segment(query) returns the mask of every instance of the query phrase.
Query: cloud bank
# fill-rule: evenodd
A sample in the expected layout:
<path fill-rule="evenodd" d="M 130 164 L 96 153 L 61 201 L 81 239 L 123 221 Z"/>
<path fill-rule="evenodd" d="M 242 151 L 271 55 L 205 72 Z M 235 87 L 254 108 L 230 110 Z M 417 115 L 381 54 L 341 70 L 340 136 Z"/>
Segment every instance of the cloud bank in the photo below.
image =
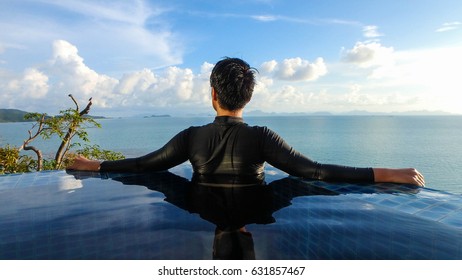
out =
<path fill-rule="evenodd" d="M 154 73 L 150 68 L 125 74 L 119 79 L 97 72 L 86 65 L 83 58 L 79 55 L 77 47 L 64 40 L 57 40 L 53 42 L 51 58 L 40 68 L 27 68 L 22 74 L 15 77 L 4 75 L 0 84 L 3 94 L 7 93 L 8 107 L 29 109 L 39 108 L 49 111 L 53 108 L 61 108 L 66 96 L 70 93 L 81 99 L 93 98 L 94 106 L 102 108 L 122 108 L 180 106 L 184 105 L 193 106 L 203 106 L 208 99 L 209 90 L 208 85 L 208 79 L 211 68 L 211 64 L 204 63 L 201 74 L 194 74 L 189 68 L 167 67 L 162 73 Z M 32 101 L 25 103 L 25 99 Z"/>
<path fill-rule="evenodd" d="M 433 108 L 433 109 L 452 108 L 456 111 L 455 93 L 462 91 L 458 78 L 458 71 L 452 71 L 451 66 L 462 63 L 458 57 L 461 50 L 456 48 L 436 51 L 418 52 L 395 51 L 392 47 L 386 47 L 377 42 L 359 42 L 349 49 L 344 49 L 339 62 L 330 66 L 320 57 L 312 61 L 298 57 L 263 62 L 259 68 L 254 96 L 246 110 L 262 110 L 270 112 L 306 112 L 327 111 L 338 112 L 354 110 L 388 111 L 393 110 Z M 2 107 L 56 114 L 58 110 L 72 106 L 71 101 L 67 99 L 67 94 L 72 94 L 83 103 L 89 98 L 93 98 L 93 113 L 114 116 L 128 116 L 150 113 L 171 113 L 175 115 L 183 115 L 198 113 L 213 113 L 211 107 L 209 77 L 214 64 L 205 61 L 197 71 L 176 66 L 171 66 L 156 70 L 146 68 L 125 73 L 117 77 L 100 73 L 88 66 L 76 46 L 65 40 L 57 40 L 53 42 L 49 58 L 36 66 L 29 66 L 19 73 L 0 68 L 0 89 L 2 96 Z"/>
<path fill-rule="evenodd" d="M 312 81 L 317 79 L 327 73 L 327 68 L 322 58 L 318 58 L 312 63 L 299 57 L 296 58 L 284 59 L 281 63 L 274 60 L 269 61 L 262 64 L 260 68 L 263 73 L 271 76 L 276 79 L 291 81 Z"/>
<path fill-rule="evenodd" d="M 39 67 L 29 67 L 21 74 L 15 75 L 11 73 L 3 76 L 0 85 L 2 91 L 7 97 L 7 107 L 29 110 L 44 110 L 48 112 L 62 108 L 66 95 L 71 94 L 82 100 L 93 98 L 94 108 L 107 109 L 119 109 L 134 114 L 139 110 L 146 110 L 150 108 L 155 108 L 164 110 L 169 108 L 180 110 L 184 108 L 193 111 L 197 109 L 204 111 L 210 110 L 210 92 L 209 77 L 214 64 L 204 62 L 198 73 L 194 73 L 192 69 L 171 66 L 155 72 L 147 68 L 123 74 L 120 79 L 99 73 L 86 65 L 76 46 L 65 40 L 55 40 L 52 45 L 51 57 Z M 327 67 L 322 58 L 318 58 L 313 62 L 299 58 L 289 58 L 279 62 L 274 60 L 263 63 L 260 70 L 262 74 L 258 76 L 256 93 L 272 92 L 273 81 L 298 81 L 302 82 L 313 81 L 327 74 Z M 293 100 L 297 90 L 291 87 L 287 87 L 271 97 L 268 101 L 277 103 L 276 97 L 280 96 L 283 100 Z M 30 102 L 24 102 L 27 98 Z"/>

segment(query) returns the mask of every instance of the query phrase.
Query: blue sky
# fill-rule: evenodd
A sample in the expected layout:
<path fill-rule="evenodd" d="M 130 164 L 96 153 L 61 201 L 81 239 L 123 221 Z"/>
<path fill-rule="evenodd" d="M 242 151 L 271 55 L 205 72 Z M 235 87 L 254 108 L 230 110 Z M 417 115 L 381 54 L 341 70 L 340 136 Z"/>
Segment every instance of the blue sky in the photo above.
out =
<path fill-rule="evenodd" d="M 128 116 L 140 114 L 164 114 L 183 115 L 191 113 L 212 113 L 208 77 L 213 64 L 224 56 L 243 58 L 259 70 L 257 87 L 246 111 L 261 110 L 269 112 L 310 112 L 327 111 L 339 113 L 357 110 L 376 112 L 430 111 L 439 110 L 462 114 L 460 72 L 459 67 L 462 63 L 462 2 L 458 0 L 424 1 L 325 1 L 241 0 L 219 1 L 141 0 L 137 1 L 43 0 L 0 1 L 0 108 L 14 108 L 53 114 L 64 107 L 71 107 L 72 103 L 66 96 L 70 93 L 83 103 L 90 97 L 94 99 L 93 113 L 114 116 Z"/>

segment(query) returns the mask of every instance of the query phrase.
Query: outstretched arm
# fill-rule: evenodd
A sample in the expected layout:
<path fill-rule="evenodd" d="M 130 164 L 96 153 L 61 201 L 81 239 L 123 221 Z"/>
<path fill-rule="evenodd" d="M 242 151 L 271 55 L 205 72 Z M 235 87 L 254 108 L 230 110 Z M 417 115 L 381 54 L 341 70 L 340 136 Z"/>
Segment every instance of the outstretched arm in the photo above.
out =
<path fill-rule="evenodd" d="M 67 169 L 86 171 L 118 172 L 128 172 L 157 171 L 167 170 L 168 169 L 184 162 L 188 159 L 186 143 L 188 138 L 188 130 L 184 130 L 175 136 L 165 145 L 161 148 L 155 151 L 141 157 L 110 161 L 106 161 L 102 162 L 94 160 L 90 160 L 82 156 L 78 156 L 75 160 L 74 163 L 67 167 Z"/>
<path fill-rule="evenodd" d="M 411 184 L 419 186 L 424 186 L 425 184 L 424 176 L 420 172 L 413 168 L 394 169 L 388 168 L 373 168 L 374 176 L 374 181 L 377 182 L 403 183 L 407 184 Z"/>
<path fill-rule="evenodd" d="M 274 166 L 292 175 L 306 178 L 330 181 L 361 182 L 371 183 L 376 182 L 402 183 L 420 186 L 424 186 L 425 183 L 423 175 L 413 168 L 396 169 L 386 168 L 360 168 L 329 164 L 322 164 L 311 160 L 298 152 L 291 147 L 278 135 L 270 130 L 265 130 L 264 141 L 264 148 L 265 160 Z"/>

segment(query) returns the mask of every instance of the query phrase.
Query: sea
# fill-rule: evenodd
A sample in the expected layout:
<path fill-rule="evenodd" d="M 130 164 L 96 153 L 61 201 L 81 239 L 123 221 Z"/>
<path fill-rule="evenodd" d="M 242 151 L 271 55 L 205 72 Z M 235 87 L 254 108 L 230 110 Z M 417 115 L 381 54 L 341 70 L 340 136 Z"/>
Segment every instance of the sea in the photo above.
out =
<path fill-rule="evenodd" d="M 264 116 L 244 117 L 245 122 L 251 125 L 266 126 L 278 133 L 294 148 L 313 160 L 320 162 L 361 167 L 384 167 L 397 168 L 414 167 L 425 175 L 426 187 L 443 191 L 462 194 L 462 116 L 454 115 L 440 116 L 311 116 Z M 213 121 L 213 116 L 203 117 L 163 117 L 99 119 L 102 128 L 87 128 L 91 144 L 98 144 L 101 148 L 121 152 L 127 157 L 135 157 L 148 153 L 161 147 L 178 132 L 190 126 L 203 125 Z M 9 144 L 18 147 L 28 136 L 28 130 L 32 128 L 32 123 L 0 123 L 0 147 Z M 57 148 L 59 141 L 55 139 L 46 141 L 39 139 L 32 143 L 46 154 L 50 154 Z"/>

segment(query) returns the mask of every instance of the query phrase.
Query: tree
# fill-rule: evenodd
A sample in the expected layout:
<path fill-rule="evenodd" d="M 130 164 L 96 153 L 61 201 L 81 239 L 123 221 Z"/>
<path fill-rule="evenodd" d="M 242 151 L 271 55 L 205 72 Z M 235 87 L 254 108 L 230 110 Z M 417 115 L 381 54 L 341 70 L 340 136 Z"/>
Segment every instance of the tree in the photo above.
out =
<path fill-rule="evenodd" d="M 19 152 L 22 150 L 27 150 L 25 151 L 31 150 L 35 152 L 37 157 L 37 171 L 38 171 L 42 170 L 43 160 L 43 158 L 41 150 L 40 150 L 34 146 L 30 146 L 29 144 L 43 132 L 45 128 L 44 126 L 46 117 L 46 114 L 31 113 L 30 116 L 26 114 L 25 119 L 29 119 L 33 118 L 33 117 L 37 119 L 37 121 L 30 130 L 28 130 L 29 135 L 28 139 L 24 140 L 23 144 L 17 149 L 17 159 L 19 159 Z M 37 125 L 37 130 L 33 134 L 33 130 Z"/>
<path fill-rule="evenodd" d="M 92 118 L 88 116 L 92 103 L 92 98 L 90 98 L 85 108 L 80 110 L 78 103 L 70 93 L 69 96 L 75 105 L 75 107 L 60 111 L 60 115 L 51 117 L 41 113 L 32 113 L 26 114 L 25 118 L 36 122 L 28 132 L 29 136 L 19 148 L 13 148 L 9 146 L 0 149 L 0 173 L 5 173 L 26 172 L 35 167 L 38 172 L 44 169 L 62 169 L 67 161 L 72 160 L 74 153 L 70 153 L 70 149 L 75 146 L 81 146 L 81 142 L 72 142 L 75 136 L 83 142 L 89 142 L 88 135 L 85 128 L 94 127 L 101 128 L 101 125 Z M 45 139 L 49 139 L 56 135 L 61 140 L 60 144 L 55 154 L 54 159 L 44 159 L 41 150 L 29 144 L 39 136 Z M 83 149 L 75 151 L 92 159 L 107 160 L 121 159 L 125 157 L 120 153 L 102 149 L 97 145 L 90 146 L 86 144 Z M 33 151 L 36 155 L 36 160 L 19 154 L 21 150 L 28 151 Z"/>

